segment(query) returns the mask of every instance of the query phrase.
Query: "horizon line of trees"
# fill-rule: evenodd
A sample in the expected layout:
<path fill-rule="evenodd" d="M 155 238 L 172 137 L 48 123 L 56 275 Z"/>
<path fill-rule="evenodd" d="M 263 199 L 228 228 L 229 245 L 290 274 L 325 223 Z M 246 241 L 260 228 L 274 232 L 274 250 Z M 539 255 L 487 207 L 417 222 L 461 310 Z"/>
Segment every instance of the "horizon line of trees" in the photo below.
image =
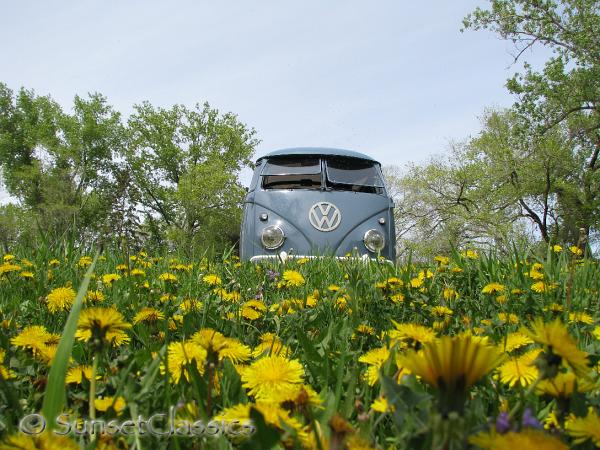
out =
<path fill-rule="evenodd" d="M 237 239 L 241 217 L 240 208 L 245 192 L 236 175 L 245 167 L 251 167 L 254 149 L 258 142 L 255 130 L 247 127 L 232 113 L 222 114 L 205 103 L 191 108 L 181 105 L 164 108 L 155 107 L 147 102 L 134 106 L 134 112 L 126 119 L 109 105 L 105 97 L 97 93 L 75 98 L 71 112 L 66 112 L 49 96 L 40 96 L 23 87 L 16 93 L 0 82 L 0 171 L 5 189 L 18 202 L 0 206 L 0 244 L 5 251 L 14 246 L 42 241 L 48 245 L 84 246 L 100 240 L 150 247 L 178 247 L 188 251 L 222 249 L 233 244 Z"/>

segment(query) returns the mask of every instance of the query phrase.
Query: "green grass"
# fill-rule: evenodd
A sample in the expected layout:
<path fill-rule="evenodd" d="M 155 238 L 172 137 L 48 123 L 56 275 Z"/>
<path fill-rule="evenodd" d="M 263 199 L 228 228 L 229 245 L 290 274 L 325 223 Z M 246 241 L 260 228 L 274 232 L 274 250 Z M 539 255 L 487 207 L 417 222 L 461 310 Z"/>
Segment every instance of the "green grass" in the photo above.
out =
<path fill-rule="evenodd" d="M 118 250 L 105 251 L 93 267 L 77 267 L 81 255 L 76 250 L 58 257 L 45 250 L 35 254 L 16 254 L 13 262 L 21 267 L 0 277 L 0 351 L 4 350 L 3 367 L 13 375 L 0 383 L 0 421 L 10 425 L 0 436 L 5 438 L 15 432 L 21 415 L 41 411 L 50 419 L 63 411 L 82 418 L 88 417 L 90 382 L 64 385 L 66 368 L 91 364 L 94 353 L 86 343 L 73 339 L 84 292 L 99 289 L 106 299 L 94 306 L 114 306 L 131 325 L 141 308 L 152 307 L 164 314 L 164 320 L 135 324 L 127 331 L 130 341 L 127 345 L 104 348 L 99 359 L 96 397 L 122 397 L 127 407 L 118 413 L 111 409 L 97 412 L 97 418 L 124 420 L 179 408 L 178 414 L 209 418 L 234 405 L 253 401 L 231 361 L 214 361 L 217 380 L 207 380 L 208 365 L 193 370 L 188 366 L 189 380 L 183 377 L 179 383 L 169 382 L 168 345 L 188 339 L 201 328 L 211 328 L 254 349 L 264 333 L 275 333 L 291 351 L 290 358 L 302 362 L 305 383 L 319 394 L 321 406 L 291 409 L 290 414 L 303 426 L 306 436 L 299 440 L 288 426 L 261 425 L 253 440 L 245 442 L 246 448 L 262 448 L 261 443 L 271 440 L 300 448 L 313 435 L 336 440 L 329 424 L 334 414 L 346 420 L 355 431 L 346 436 L 360 437 L 375 448 L 429 448 L 440 441 L 452 448 L 466 448 L 465 438 L 495 420 L 503 404 L 519 407 L 518 418 L 528 406 L 541 421 L 558 405 L 555 399 L 538 396 L 518 386 L 510 388 L 490 374 L 474 387 L 454 438 L 435 420 L 435 391 L 411 375 L 396 381 L 397 364 L 393 354 L 407 351 L 397 347 L 381 366 L 379 381 L 372 386 L 364 379 L 368 366 L 358 358 L 390 341 L 383 333 L 394 328 L 391 321 L 420 324 L 435 328 L 437 336 L 466 332 L 488 337 L 491 343 L 503 343 L 507 334 L 528 325 L 533 318 L 562 318 L 579 347 L 588 352 L 591 367 L 596 363 L 599 344 L 593 333 L 599 317 L 600 270 L 597 261 L 577 258 L 566 249 L 558 254 L 551 251 L 540 260 L 523 252 L 502 258 L 490 254 L 471 259 L 456 253 L 449 256 L 449 264 L 401 265 L 335 261 L 327 259 L 282 264 L 242 264 L 230 256 L 208 260 L 189 260 L 169 254 L 160 258 L 136 255 L 137 259 L 129 261 Z M 111 444 L 147 448 L 230 448 L 235 444 L 224 438 L 203 442 L 183 437 L 159 438 L 146 435 L 116 436 Z M 63 336 L 51 365 L 30 350 L 13 345 L 10 341 L 29 325 L 44 325 L 48 331 Z M 71 285 L 80 291 L 72 308 L 52 314 L 48 311 L 46 298 L 53 288 Z M 298 286 L 278 286 L 286 269 L 301 272 L 306 282 Z M 255 318 L 244 317 L 244 303 L 259 298 L 267 308 Z M 383 414 L 373 411 L 370 405 L 384 393 L 396 411 Z M 202 279 L 206 274 L 217 274 L 222 281 L 220 288 L 237 298 L 229 299 Z M 531 269 L 535 262 L 546 286 L 553 286 L 544 293 L 531 289 L 538 277 Z M 493 295 L 481 293 L 484 286 L 494 281 L 503 284 L 505 291 Z M 582 396 L 583 407 L 598 405 L 596 388 Z M 593 323 L 569 322 L 570 312 L 590 314 Z M 122 278 L 109 285 L 102 282 L 103 274 L 118 273 Z M 446 306 L 452 313 L 441 317 L 435 316 L 435 306 Z M 176 274 L 177 283 L 159 280 L 162 273 Z M 188 310 L 184 303 L 193 298 L 202 306 Z M 70 437 L 81 445 L 90 445 L 88 437 Z M 145 276 L 127 275 L 134 267 L 145 271 Z M 32 271 L 33 279 L 21 276 L 22 271 Z M 569 444 L 572 438 L 560 433 L 560 439 Z M 55 256 L 60 262 L 56 268 L 49 264 Z M 402 283 L 386 283 L 392 277 L 400 279 Z M 559 305 L 563 311 L 552 311 L 552 304 Z M 314 307 L 306 298 L 316 298 Z M 502 314 L 516 323 L 502 320 Z M 447 296 L 451 289 L 458 297 Z M 82 307 L 92 306 L 89 300 Z"/>

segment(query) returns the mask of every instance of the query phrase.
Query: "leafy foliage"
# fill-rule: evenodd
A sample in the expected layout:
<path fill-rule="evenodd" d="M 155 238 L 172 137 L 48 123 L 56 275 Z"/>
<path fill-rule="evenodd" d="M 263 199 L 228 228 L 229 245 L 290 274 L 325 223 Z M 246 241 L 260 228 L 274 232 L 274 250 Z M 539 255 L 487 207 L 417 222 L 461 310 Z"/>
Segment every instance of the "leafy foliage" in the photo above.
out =
<path fill-rule="evenodd" d="M 178 104 L 169 109 L 156 108 L 148 103 L 134 106 L 134 113 L 125 123 L 100 94 L 75 98 L 72 113 L 66 113 L 50 96 L 37 96 L 34 92 L 22 89 L 16 94 L 0 83 L 0 168 L 6 190 L 19 201 L 19 207 L 3 208 L 0 225 L 5 230 L 5 247 L 16 242 L 27 243 L 30 229 L 43 236 L 46 242 L 82 244 L 100 236 L 107 236 L 106 230 L 118 231 L 111 238 L 137 246 L 142 240 L 160 246 L 181 246 L 192 251 L 232 245 L 237 239 L 244 190 L 236 178 L 240 170 L 251 165 L 251 158 L 256 144 L 255 131 L 247 128 L 231 113 L 221 114 L 207 104 L 190 109 Z"/>

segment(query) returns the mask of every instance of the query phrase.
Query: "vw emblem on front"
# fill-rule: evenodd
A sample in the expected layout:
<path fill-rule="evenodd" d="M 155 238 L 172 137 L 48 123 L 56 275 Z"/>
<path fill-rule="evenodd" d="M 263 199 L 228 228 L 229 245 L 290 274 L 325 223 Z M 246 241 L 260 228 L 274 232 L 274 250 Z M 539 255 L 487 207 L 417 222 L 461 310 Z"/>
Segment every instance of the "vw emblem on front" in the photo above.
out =
<path fill-rule="evenodd" d="M 318 202 L 311 207 L 309 211 L 309 220 L 312 226 L 318 230 L 325 232 L 332 231 L 338 227 L 341 221 L 341 212 L 334 204 L 327 202 Z"/>

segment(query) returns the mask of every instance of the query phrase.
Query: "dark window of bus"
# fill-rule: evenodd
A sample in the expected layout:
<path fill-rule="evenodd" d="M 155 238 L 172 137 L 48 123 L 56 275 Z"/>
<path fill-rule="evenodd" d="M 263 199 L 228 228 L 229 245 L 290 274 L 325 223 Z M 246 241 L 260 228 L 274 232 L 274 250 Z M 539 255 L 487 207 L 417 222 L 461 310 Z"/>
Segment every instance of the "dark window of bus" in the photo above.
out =
<path fill-rule="evenodd" d="M 371 161 L 354 158 L 331 158 L 326 160 L 327 186 L 337 190 L 344 190 L 360 192 L 383 194 L 383 189 L 384 185 L 378 165 Z"/>
<path fill-rule="evenodd" d="M 317 190 L 321 188 L 321 163 L 319 158 L 309 157 L 286 157 L 282 158 L 273 158 L 268 161 L 262 173 L 262 185 L 263 189 L 313 189 Z"/>

